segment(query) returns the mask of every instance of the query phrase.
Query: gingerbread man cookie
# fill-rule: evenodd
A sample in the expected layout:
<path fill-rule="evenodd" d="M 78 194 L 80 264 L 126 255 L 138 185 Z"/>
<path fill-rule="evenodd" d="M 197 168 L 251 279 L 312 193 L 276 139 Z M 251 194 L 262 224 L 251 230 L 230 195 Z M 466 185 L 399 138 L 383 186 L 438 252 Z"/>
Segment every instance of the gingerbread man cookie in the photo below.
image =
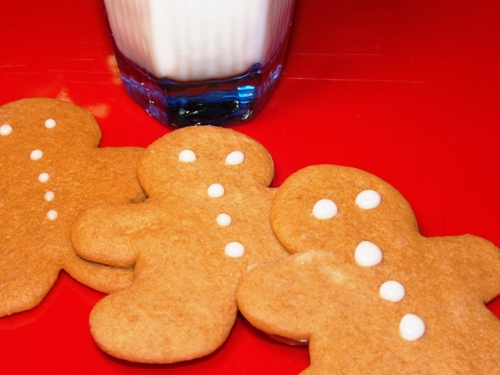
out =
<path fill-rule="evenodd" d="M 235 290 L 240 275 L 250 265 L 288 255 L 273 234 L 269 218 L 271 203 L 276 190 L 268 187 L 273 179 L 273 162 L 267 150 L 257 142 L 233 130 L 214 127 L 187 127 L 172 132 L 150 145 L 139 163 L 138 176 L 148 198 L 144 203 L 133 205 L 104 205 L 87 210 L 79 216 L 73 228 L 72 238 L 76 251 L 85 259 L 117 267 L 135 267 L 132 286 L 105 297 L 92 310 L 90 318 L 91 332 L 97 344 L 105 351 L 113 356 L 131 361 L 150 363 L 169 363 L 197 358 L 213 352 L 225 341 L 234 323 L 237 313 Z"/>
<path fill-rule="evenodd" d="M 144 200 L 144 194 L 136 177 L 135 166 L 144 149 L 136 148 L 98 148 L 101 134 L 99 127 L 90 114 L 73 104 L 51 99 L 38 98 L 16 101 L 0 107 L 0 168 L 3 177 L 0 183 L 0 215 L 2 219 L 0 230 L 0 317 L 29 309 L 37 305 L 51 289 L 61 269 L 65 269 L 75 279 L 100 291 L 109 292 L 130 284 L 133 271 L 104 266 L 85 261 L 75 254 L 70 243 L 70 230 L 71 224 L 78 212 L 93 205 L 109 202 L 122 203 Z"/>
<path fill-rule="evenodd" d="M 308 340 L 311 364 L 303 374 L 500 374 L 500 321 L 483 305 L 500 293 L 500 252 L 492 243 L 472 235 L 427 238 L 419 234 L 413 213 L 407 201 L 391 186 L 377 177 L 357 169 L 330 165 L 306 167 L 288 178 L 278 191 L 271 212 L 272 226 L 278 238 L 293 255 L 277 261 L 257 265 L 242 277 L 237 290 L 237 303 L 244 316 L 255 326 L 270 334 L 297 340 Z"/>

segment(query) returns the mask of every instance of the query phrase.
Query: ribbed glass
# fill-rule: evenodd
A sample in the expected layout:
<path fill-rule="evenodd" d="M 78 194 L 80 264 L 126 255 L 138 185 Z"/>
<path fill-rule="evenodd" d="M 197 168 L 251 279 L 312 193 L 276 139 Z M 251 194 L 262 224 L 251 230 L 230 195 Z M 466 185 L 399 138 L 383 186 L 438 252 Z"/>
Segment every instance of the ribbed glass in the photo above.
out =
<path fill-rule="evenodd" d="M 113 36 L 118 63 L 127 92 L 153 116 L 165 123 L 176 126 L 205 123 L 219 125 L 230 124 L 248 120 L 256 114 L 270 94 L 281 71 L 281 66 L 292 19 L 294 0 L 104 0 L 111 32 Z"/>

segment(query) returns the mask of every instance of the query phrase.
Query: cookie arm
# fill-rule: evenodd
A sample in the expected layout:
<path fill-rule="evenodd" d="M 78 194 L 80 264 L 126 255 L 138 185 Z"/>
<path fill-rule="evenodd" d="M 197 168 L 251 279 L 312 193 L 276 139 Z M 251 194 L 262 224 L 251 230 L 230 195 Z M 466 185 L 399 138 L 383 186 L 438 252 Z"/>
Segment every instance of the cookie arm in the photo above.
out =
<path fill-rule="evenodd" d="M 237 288 L 237 302 L 239 310 L 252 325 L 268 334 L 293 340 L 304 340 L 309 339 L 312 331 L 310 323 L 315 319 L 308 314 L 308 307 L 309 303 L 308 290 L 310 292 L 309 277 L 299 273 L 301 258 L 296 256 L 290 256 L 277 261 L 258 264 L 247 271 L 241 278 Z"/>
<path fill-rule="evenodd" d="M 438 237 L 429 239 L 434 242 L 434 246 L 439 246 L 447 251 L 446 257 L 453 261 L 454 266 L 453 273 L 450 277 L 460 277 L 467 286 L 474 285 L 474 288 L 478 291 L 483 302 L 487 303 L 500 294 L 500 283 L 498 282 L 500 273 L 500 249 L 486 239 L 472 235 L 464 235 L 460 236 Z"/>
<path fill-rule="evenodd" d="M 140 204 L 116 205 L 100 205 L 84 211 L 78 215 L 73 224 L 71 232 L 71 239 L 76 253 L 83 258 L 90 261 L 116 267 L 129 268 L 134 266 L 137 258 L 141 230 L 148 225 L 151 216 L 144 209 L 145 203 Z"/>
<path fill-rule="evenodd" d="M 87 170 L 92 170 L 92 175 L 86 178 L 93 178 L 95 185 L 102 187 L 102 203 L 120 204 L 123 203 L 138 203 L 143 202 L 146 198 L 142 188 L 138 180 L 136 172 L 136 166 L 144 152 L 144 148 L 132 147 L 126 147 L 118 148 L 112 147 L 108 148 L 90 149 L 92 159 L 91 166 L 86 166 Z"/>
<path fill-rule="evenodd" d="M 73 252 L 70 256 L 65 259 L 64 269 L 76 280 L 94 289 L 107 294 L 120 290 L 130 285 L 133 279 L 133 268 L 124 268 L 109 266 L 88 261 L 82 258 Z"/>

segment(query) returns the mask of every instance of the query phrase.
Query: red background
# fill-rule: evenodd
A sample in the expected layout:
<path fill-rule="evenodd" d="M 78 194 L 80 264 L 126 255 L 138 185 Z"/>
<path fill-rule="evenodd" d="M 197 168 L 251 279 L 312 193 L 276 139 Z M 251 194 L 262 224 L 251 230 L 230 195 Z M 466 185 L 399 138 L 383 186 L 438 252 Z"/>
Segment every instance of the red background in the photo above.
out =
<path fill-rule="evenodd" d="M 253 121 L 234 128 L 262 142 L 273 155 L 276 166 L 275 186 L 279 186 L 292 172 L 311 164 L 326 163 L 353 166 L 375 174 L 392 184 L 406 197 L 415 211 L 422 233 L 427 236 L 472 233 L 500 245 L 500 163 L 499 130 L 500 2 L 485 0 L 470 1 L 422 0 L 297 0 L 293 31 L 281 80 L 268 105 Z M 0 105 L 22 98 L 42 96 L 69 100 L 91 111 L 103 129 L 102 146 L 146 146 L 170 130 L 150 118 L 131 101 L 118 81 L 110 58 L 112 52 L 100 1 L 16 0 L 0 4 Z M 62 273 L 55 287 L 41 305 L 30 311 L 0 319 L 0 364 L 4 373 L 88 373 L 99 370 L 108 374 L 266 374 L 281 375 L 296 374 L 309 365 L 307 348 L 294 348 L 269 340 L 240 317 L 227 343 L 210 357 L 183 364 L 160 366 L 148 366 L 126 363 L 108 357 L 95 346 L 88 329 L 88 313 L 102 295 L 81 285 Z M 500 317 L 500 300 L 488 305 Z"/>

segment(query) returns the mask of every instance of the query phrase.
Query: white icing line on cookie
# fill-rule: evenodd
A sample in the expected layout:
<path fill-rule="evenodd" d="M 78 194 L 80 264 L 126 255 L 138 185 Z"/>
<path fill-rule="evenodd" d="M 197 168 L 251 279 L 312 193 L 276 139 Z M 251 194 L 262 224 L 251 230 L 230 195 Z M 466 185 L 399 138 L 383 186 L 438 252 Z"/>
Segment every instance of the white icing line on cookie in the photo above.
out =
<path fill-rule="evenodd" d="M 355 254 L 355 259 L 358 264 L 362 266 L 368 267 L 378 265 L 382 260 L 382 252 L 379 247 L 371 242 L 367 241 L 363 241 L 356 247 Z"/>
<path fill-rule="evenodd" d="M 56 121 L 52 119 L 47 119 L 45 122 L 45 127 L 49 129 L 54 128 L 56 125 Z"/>
<path fill-rule="evenodd" d="M 332 201 L 328 199 L 322 199 L 318 201 L 317 201 L 313 208 L 313 215 L 317 218 L 323 220 L 332 218 L 337 215 L 338 211 L 337 205 Z"/>
<path fill-rule="evenodd" d="M 39 175 L 38 180 L 43 183 L 46 183 L 49 179 L 49 174 L 44 172 Z"/>
<path fill-rule="evenodd" d="M 379 206 L 381 202 L 381 197 L 379 193 L 377 191 L 373 190 L 365 190 L 358 194 L 358 195 L 355 201 L 358 206 L 363 209 L 370 210 L 368 209 L 373 209 Z"/>
<path fill-rule="evenodd" d="M 238 258 L 244 255 L 245 250 L 243 245 L 241 243 L 237 242 L 232 242 L 228 244 L 227 244 L 225 248 L 225 254 L 230 257 L 233 258 Z"/>
<path fill-rule="evenodd" d="M 46 215 L 48 219 L 52 221 L 56 220 L 58 216 L 58 212 L 55 210 L 52 209 L 48 211 Z"/>
<path fill-rule="evenodd" d="M 425 324 L 421 318 L 416 315 L 412 314 L 407 314 L 401 319 L 399 329 L 400 329 L 400 333 L 403 338 L 408 341 L 414 341 L 422 337 L 425 331 Z"/>
<path fill-rule="evenodd" d="M 393 302 L 399 302 L 404 298 L 405 294 L 405 290 L 404 286 L 400 283 L 396 281 L 390 281 L 384 282 L 380 288 L 380 296 L 384 299 Z"/>
<path fill-rule="evenodd" d="M 48 202 L 50 202 L 54 200 L 55 196 L 54 192 L 52 191 L 47 191 L 44 195 L 44 200 Z"/>
<path fill-rule="evenodd" d="M 5 125 L 0 126 L 0 135 L 5 136 L 9 135 L 11 134 L 13 129 L 11 125 L 7 124 L 3 124 Z"/>
<path fill-rule="evenodd" d="M 225 192 L 224 187 L 220 184 L 216 183 L 211 185 L 210 185 L 207 191 L 207 193 L 209 196 L 214 198 L 221 197 L 223 196 Z"/>
<path fill-rule="evenodd" d="M 187 162 L 187 163 L 196 161 L 196 154 L 191 150 L 185 149 L 187 150 L 184 150 L 179 153 L 179 161 L 183 162 Z"/>
<path fill-rule="evenodd" d="M 221 226 L 227 226 L 231 224 L 232 220 L 230 216 L 224 213 L 220 214 L 219 214 L 216 219 L 217 223 Z"/>
<path fill-rule="evenodd" d="M 41 150 L 37 149 L 35 150 L 33 150 L 30 155 L 30 159 L 35 161 L 41 159 L 43 156 L 43 152 Z"/>
<path fill-rule="evenodd" d="M 245 156 L 243 152 L 239 151 L 232 151 L 226 158 L 225 163 L 229 165 L 237 165 L 242 164 L 245 158 Z"/>

